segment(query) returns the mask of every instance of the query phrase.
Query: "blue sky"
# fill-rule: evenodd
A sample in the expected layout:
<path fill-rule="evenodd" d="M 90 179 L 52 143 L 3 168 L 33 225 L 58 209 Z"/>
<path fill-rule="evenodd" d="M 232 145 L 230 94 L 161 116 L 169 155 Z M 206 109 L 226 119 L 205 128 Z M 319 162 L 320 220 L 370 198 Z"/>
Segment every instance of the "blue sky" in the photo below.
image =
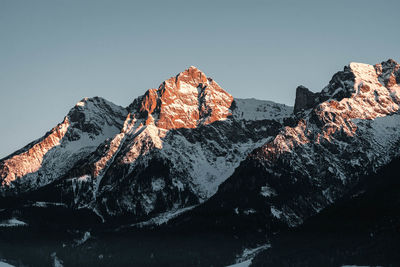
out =
<path fill-rule="evenodd" d="M 300 84 L 307 86 L 313 91 L 319 91 L 327 84 L 333 74 L 352 61 L 374 64 L 390 58 L 399 61 L 400 1 L 172 1 L 86 1 L 62 0 L 36 1 L 0 0 L 0 157 L 5 156 L 42 135 L 61 121 L 71 107 L 83 97 L 100 96 L 124 107 L 148 88 L 156 88 L 164 80 L 193 65 L 201 69 L 235 97 L 247 98 L 252 97 L 293 105 L 295 89 Z"/>

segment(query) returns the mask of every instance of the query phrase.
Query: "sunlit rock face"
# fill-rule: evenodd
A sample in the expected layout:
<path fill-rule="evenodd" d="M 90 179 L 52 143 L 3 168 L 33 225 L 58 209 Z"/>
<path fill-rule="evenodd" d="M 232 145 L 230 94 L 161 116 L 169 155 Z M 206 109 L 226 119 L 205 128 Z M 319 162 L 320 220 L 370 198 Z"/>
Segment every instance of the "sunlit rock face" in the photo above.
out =
<path fill-rule="evenodd" d="M 351 63 L 342 71 L 335 74 L 329 84 L 320 93 L 311 93 L 312 104 L 300 104 L 303 108 L 295 113 L 297 123 L 293 126 L 286 126 L 271 140 L 253 151 L 241 165 L 236 169 L 234 174 L 221 185 L 215 197 L 223 203 L 213 203 L 218 206 L 237 208 L 239 213 L 258 206 L 257 214 L 263 214 L 273 220 L 278 220 L 290 226 L 298 225 L 306 218 L 316 213 L 345 194 L 358 183 L 362 183 L 362 177 L 378 170 L 400 155 L 399 66 L 393 59 L 374 66 L 360 63 Z M 227 200 L 229 195 L 238 196 L 233 200 Z M 249 191 L 259 193 L 251 196 Z"/>
<path fill-rule="evenodd" d="M 3 192 L 18 191 L 33 191 L 45 185 L 49 193 L 41 201 L 60 202 L 74 209 L 89 208 L 105 219 L 115 216 L 129 215 L 138 220 L 154 216 L 162 212 L 172 211 L 201 203 L 214 194 L 221 183 L 230 176 L 239 164 L 252 150 L 268 141 L 279 132 L 286 118 L 290 117 L 293 111 L 291 107 L 271 102 L 252 99 L 235 99 L 214 81 L 195 67 L 190 68 L 163 82 L 158 89 L 151 89 L 133 101 L 126 109 L 113 105 L 98 98 L 81 100 L 70 112 L 67 117 L 70 124 L 63 137 L 48 151 L 42 151 L 42 164 L 37 166 L 38 170 L 24 173 L 12 182 L 4 183 Z M 6 178 L 11 174 L 8 169 L 2 168 Z M 41 177 L 47 178 L 33 187 Z M 28 167 L 32 163 L 28 157 Z"/>
<path fill-rule="evenodd" d="M 11 182 L 28 174 L 38 171 L 41 167 L 43 160 L 44 155 L 50 150 L 55 147 L 58 146 L 65 135 L 70 125 L 68 117 L 66 117 L 63 122 L 54 128 L 40 141 L 34 144 L 24 152 L 11 157 L 7 159 L 2 162 L 0 174 L 2 186 L 9 186 Z"/>
<path fill-rule="evenodd" d="M 211 78 L 207 78 L 205 74 L 193 66 L 190 68 L 167 80 L 160 85 L 159 89 L 149 89 L 146 94 L 131 106 L 132 110 L 138 109 L 141 118 L 145 118 L 145 125 L 154 124 L 161 129 L 194 128 L 200 125 L 204 125 L 212 123 L 216 121 L 226 119 L 230 114 L 230 108 L 233 101 L 233 97 L 225 91 Z"/>
<path fill-rule="evenodd" d="M 348 79 L 340 79 L 340 84 L 337 80 L 332 79 L 329 85 L 323 89 L 321 93 L 309 96 L 315 101 L 322 101 L 319 103 L 308 105 L 311 107 L 315 105 L 316 107 L 308 111 L 295 128 L 288 127 L 274 139 L 273 146 L 278 151 L 288 151 L 295 146 L 309 142 L 319 142 L 324 139 L 329 141 L 336 132 L 340 131 L 349 136 L 353 136 L 357 129 L 357 120 L 372 120 L 378 117 L 384 117 L 388 115 L 396 113 L 399 109 L 400 102 L 399 99 L 400 93 L 397 81 L 399 76 L 399 65 L 392 60 L 374 66 L 366 64 L 356 63 L 352 63 L 341 72 L 337 73 L 334 77 L 347 77 Z"/>

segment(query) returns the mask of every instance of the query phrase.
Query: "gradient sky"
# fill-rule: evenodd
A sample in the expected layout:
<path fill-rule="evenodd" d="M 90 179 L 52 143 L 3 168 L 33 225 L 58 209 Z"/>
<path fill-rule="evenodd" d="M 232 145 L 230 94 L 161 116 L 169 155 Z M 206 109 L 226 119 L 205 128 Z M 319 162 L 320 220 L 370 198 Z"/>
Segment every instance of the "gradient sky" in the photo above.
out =
<path fill-rule="evenodd" d="M 374 64 L 392 58 L 399 61 L 400 33 L 400 1 L 201 1 L 104 1 L 58 0 L 40 1 L 0 0 L 0 158 L 20 148 L 42 135 L 60 122 L 74 104 L 84 97 L 101 96 L 119 105 L 126 106 L 149 88 L 157 88 L 162 81 L 182 71 L 191 65 L 196 66 L 218 82 L 222 87 L 236 97 L 245 98 L 253 97 L 293 105 L 296 86 L 302 84 L 314 91 L 320 91 L 329 81 L 333 74 L 352 61 Z"/>

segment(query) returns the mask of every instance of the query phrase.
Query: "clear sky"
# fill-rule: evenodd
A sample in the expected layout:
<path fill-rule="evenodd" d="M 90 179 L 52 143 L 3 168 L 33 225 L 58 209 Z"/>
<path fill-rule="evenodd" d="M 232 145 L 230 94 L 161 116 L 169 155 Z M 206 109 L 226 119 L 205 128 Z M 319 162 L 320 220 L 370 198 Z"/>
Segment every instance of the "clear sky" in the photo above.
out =
<path fill-rule="evenodd" d="M 149 88 L 157 88 L 161 82 L 192 65 L 196 66 L 218 82 L 222 87 L 236 97 L 245 98 L 253 97 L 293 105 L 296 86 L 302 84 L 314 91 L 319 91 L 326 85 L 334 73 L 352 61 L 374 64 L 390 58 L 399 61 L 400 35 L 400 1 L 232 1 L 141 1 L 27 0 L 0 0 L 0 158 L 20 148 L 42 135 L 60 122 L 74 104 L 84 97 L 101 96 L 119 105 L 126 106 Z"/>

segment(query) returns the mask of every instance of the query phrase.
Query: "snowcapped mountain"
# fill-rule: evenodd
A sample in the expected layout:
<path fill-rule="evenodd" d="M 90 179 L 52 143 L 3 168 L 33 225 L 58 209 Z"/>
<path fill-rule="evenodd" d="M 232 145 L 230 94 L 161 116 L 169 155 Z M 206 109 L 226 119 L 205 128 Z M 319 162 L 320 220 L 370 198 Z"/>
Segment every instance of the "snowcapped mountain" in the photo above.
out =
<path fill-rule="evenodd" d="M 272 250 L 253 259 L 256 265 L 281 262 L 281 255 L 288 255 L 287 262 L 310 266 L 310 262 L 326 263 L 325 257 L 314 259 L 315 248 L 324 248 L 323 255 L 333 258 L 331 266 L 347 262 L 369 263 L 365 260 L 364 244 L 372 245 L 367 251 L 389 263 L 398 262 L 398 256 L 390 244 L 398 244 L 397 232 L 393 229 L 398 223 L 397 167 L 400 157 L 400 65 L 391 59 L 376 65 L 351 63 L 333 76 L 328 85 L 319 92 L 312 92 L 302 85 L 297 88 L 294 108 L 272 102 L 253 99 L 235 99 L 197 68 L 192 67 L 165 81 L 156 89 L 151 89 L 124 108 L 97 97 L 84 99 L 75 105 L 61 123 L 37 140 L 0 161 L 0 220 L 10 229 L 8 233 L 16 246 L 24 246 L 25 234 L 34 234 L 31 256 L 44 247 L 36 247 L 36 233 L 51 235 L 67 232 L 67 236 L 84 235 L 69 247 L 62 242 L 57 250 L 73 265 L 121 264 L 130 265 L 144 255 L 141 249 L 151 234 L 154 238 L 145 251 L 150 255 L 157 251 L 170 263 L 172 250 L 180 257 L 187 244 L 193 245 L 181 266 L 200 264 L 195 254 L 218 240 L 221 248 L 212 255 L 206 249 L 203 265 L 231 263 L 238 251 L 257 245 L 253 251 L 268 247 L 264 242 L 272 242 Z M 313 228 L 330 237 L 332 228 L 345 237 L 326 242 L 318 236 L 315 240 Z M 344 216 L 358 212 L 370 221 L 364 222 L 354 215 L 349 223 Z M 311 252 L 302 250 L 303 235 L 310 241 Z M 153 249 L 161 236 L 168 237 L 169 241 Z M 164 261 L 151 256 L 149 260 L 157 267 Z M 17 222 L 25 231 L 13 230 L 10 222 Z M 182 246 L 176 239 L 177 235 L 190 242 Z M 342 240 L 356 241 L 355 245 L 342 246 Z M 347 229 L 357 229 L 359 236 L 350 236 Z M 369 205 L 374 207 L 374 216 L 369 215 Z M 365 233 L 372 233 L 377 236 L 364 238 Z M 1 246 L 8 248 L 10 243 L 7 239 Z M 132 254 L 132 246 L 138 249 L 137 254 Z M 152 229 L 135 229 L 148 226 Z"/>
<path fill-rule="evenodd" d="M 220 185 L 218 192 L 202 207 L 192 214 L 193 218 L 198 218 L 213 209 L 213 214 L 222 214 L 230 220 L 236 217 L 243 221 L 251 219 L 245 217 L 258 218 L 259 227 L 275 229 L 283 226 L 294 227 L 302 224 L 304 220 L 319 212 L 342 197 L 356 186 L 362 184 L 367 176 L 376 172 L 400 155 L 400 112 L 400 66 L 393 59 L 373 66 L 359 63 L 351 63 L 341 71 L 335 74 L 327 86 L 319 93 L 313 93 L 304 87 L 299 87 L 296 92 L 295 115 L 296 122 L 292 125 L 283 127 L 275 137 L 250 153 L 235 171 L 233 175 Z"/>
<path fill-rule="evenodd" d="M 104 221 L 124 218 L 131 222 L 141 222 L 164 214 L 167 218 L 203 203 L 194 213 L 213 210 L 217 213 L 243 217 L 259 216 L 263 225 L 267 221 L 281 225 L 296 226 L 334 202 L 369 175 L 399 156 L 400 127 L 400 67 L 395 61 L 389 60 L 375 66 L 352 62 L 336 75 L 320 93 L 313 93 L 301 85 L 297 88 L 294 108 L 272 102 L 252 99 L 235 99 L 214 81 L 196 68 L 192 67 L 165 81 L 156 89 L 150 89 L 124 109 L 100 98 L 84 99 L 71 110 L 62 122 L 43 137 L 0 161 L 1 193 L 4 199 L 11 197 L 18 198 L 26 206 L 62 205 L 73 210 L 88 209 L 96 213 Z"/>
<path fill-rule="evenodd" d="M 135 221 L 165 212 L 192 206 L 203 202 L 215 193 L 219 185 L 230 176 L 239 164 L 251 151 L 272 139 L 278 133 L 284 122 L 292 113 L 291 107 L 271 102 L 252 99 L 235 99 L 220 87 L 217 83 L 195 67 L 190 68 L 163 82 L 158 89 L 150 89 L 142 96 L 137 98 L 126 108 L 122 108 L 100 98 L 84 99 L 73 108 L 61 123 L 43 137 L 2 160 L 0 164 L 1 190 L 3 197 L 24 193 L 24 201 L 47 203 L 58 203 L 74 209 L 89 208 L 103 218 L 119 216 L 131 216 Z"/>

